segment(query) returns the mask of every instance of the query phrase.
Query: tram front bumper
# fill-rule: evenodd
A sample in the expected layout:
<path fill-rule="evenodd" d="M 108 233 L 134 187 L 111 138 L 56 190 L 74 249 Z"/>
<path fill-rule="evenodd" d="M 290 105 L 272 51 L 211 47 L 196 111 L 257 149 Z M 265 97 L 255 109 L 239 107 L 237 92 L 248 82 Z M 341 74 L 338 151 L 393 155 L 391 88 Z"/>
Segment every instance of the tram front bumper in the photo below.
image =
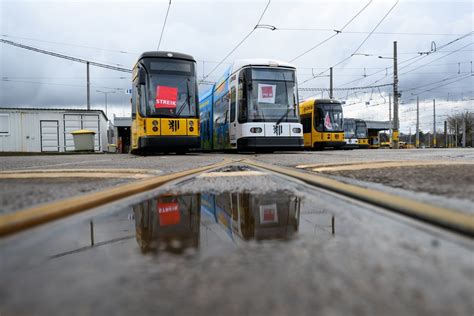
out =
<path fill-rule="evenodd" d="M 200 148 L 200 136 L 143 136 L 139 138 L 139 148 L 147 149 L 145 148 L 154 149 L 162 149 L 166 150 L 175 149 Z"/>
<path fill-rule="evenodd" d="M 237 149 L 256 149 L 260 148 L 264 149 L 285 150 L 294 150 L 303 149 L 304 141 L 302 137 L 245 137 L 237 139 Z"/>

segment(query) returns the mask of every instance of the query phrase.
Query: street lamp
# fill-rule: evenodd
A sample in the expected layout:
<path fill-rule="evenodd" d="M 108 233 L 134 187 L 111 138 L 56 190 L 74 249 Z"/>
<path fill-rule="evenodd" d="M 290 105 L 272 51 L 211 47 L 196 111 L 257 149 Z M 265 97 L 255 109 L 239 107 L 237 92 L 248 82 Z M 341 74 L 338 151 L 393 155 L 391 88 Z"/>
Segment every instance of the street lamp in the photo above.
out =
<path fill-rule="evenodd" d="M 115 91 L 106 91 L 96 90 L 96 92 L 103 93 L 104 93 L 105 99 L 105 113 L 107 118 L 107 122 L 108 120 L 107 104 L 107 94 L 111 93 L 115 93 Z"/>

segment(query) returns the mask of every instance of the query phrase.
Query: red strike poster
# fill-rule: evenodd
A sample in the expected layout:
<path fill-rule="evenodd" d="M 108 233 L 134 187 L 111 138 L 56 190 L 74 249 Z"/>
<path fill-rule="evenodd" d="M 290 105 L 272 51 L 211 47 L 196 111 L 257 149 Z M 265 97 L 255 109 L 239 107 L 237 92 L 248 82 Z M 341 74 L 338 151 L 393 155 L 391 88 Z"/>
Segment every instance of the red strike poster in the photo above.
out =
<path fill-rule="evenodd" d="M 179 223 L 180 221 L 179 203 L 175 202 L 171 202 L 169 203 L 158 203 L 157 208 L 158 213 L 160 221 L 160 226 L 175 225 Z"/>
<path fill-rule="evenodd" d="M 175 109 L 177 104 L 177 100 L 178 88 L 174 87 L 162 86 L 157 86 L 156 89 L 155 108 L 168 108 Z"/>

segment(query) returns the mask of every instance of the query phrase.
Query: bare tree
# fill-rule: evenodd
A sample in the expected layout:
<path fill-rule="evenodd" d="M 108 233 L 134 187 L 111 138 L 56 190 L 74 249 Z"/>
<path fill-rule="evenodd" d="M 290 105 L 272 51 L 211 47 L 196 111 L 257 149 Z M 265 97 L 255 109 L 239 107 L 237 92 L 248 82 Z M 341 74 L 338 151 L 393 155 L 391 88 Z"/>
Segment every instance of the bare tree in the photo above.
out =
<path fill-rule="evenodd" d="M 468 146 L 473 143 L 474 119 L 474 113 L 469 111 L 465 111 L 467 112 L 452 114 L 454 115 L 449 115 L 447 119 L 448 123 L 448 129 L 450 133 L 454 135 L 458 134 L 458 147 L 462 142 L 463 137 L 466 137 L 466 143 Z M 463 123 L 465 123 L 465 131 L 463 131 Z"/>

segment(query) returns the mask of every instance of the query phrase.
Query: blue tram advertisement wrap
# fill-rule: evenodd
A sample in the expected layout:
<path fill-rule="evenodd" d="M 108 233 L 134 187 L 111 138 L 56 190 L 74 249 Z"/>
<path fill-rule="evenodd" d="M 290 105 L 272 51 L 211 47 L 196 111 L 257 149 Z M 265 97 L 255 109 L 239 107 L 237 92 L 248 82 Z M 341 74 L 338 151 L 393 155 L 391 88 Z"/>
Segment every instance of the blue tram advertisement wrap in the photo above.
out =
<path fill-rule="evenodd" d="M 300 122 L 297 103 L 298 99 L 296 77 L 296 69 L 293 65 L 283 62 L 265 59 L 236 60 L 233 65 L 227 69 L 219 81 L 210 87 L 211 88 L 200 96 L 200 114 L 201 148 L 206 151 L 215 150 L 248 150 L 252 151 L 263 150 L 294 150 L 303 148 L 303 134 Z"/>

